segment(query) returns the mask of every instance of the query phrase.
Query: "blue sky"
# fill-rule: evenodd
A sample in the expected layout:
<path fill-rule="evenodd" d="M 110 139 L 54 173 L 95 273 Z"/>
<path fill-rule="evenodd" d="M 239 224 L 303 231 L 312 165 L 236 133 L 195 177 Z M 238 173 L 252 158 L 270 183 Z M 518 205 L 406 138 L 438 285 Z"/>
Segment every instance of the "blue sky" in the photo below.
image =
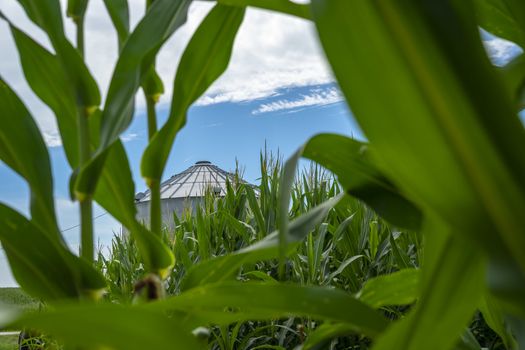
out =
<path fill-rule="evenodd" d="M 185 169 L 199 160 L 208 160 L 226 170 L 234 170 L 236 158 L 245 169 L 245 180 L 256 183 L 259 172 L 259 152 L 266 146 L 286 158 L 311 136 L 321 132 L 333 132 L 363 139 L 363 135 L 354 121 L 339 92 L 317 41 L 314 26 L 306 21 L 265 11 L 249 9 L 235 42 L 232 59 L 228 69 L 190 110 L 186 126 L 178 135 L 164 174 L 166 178 Z M 78 224 L 78 206 L 69 200 L 67 186 L 71 172 L 65 159 L 54 117 L 49 109 L 32 93 L 21 72 L 15 48 L 6 24 L 0 21 L 0 74 L 21 97 L 32 113 L 48 145 L 53 168 L 57 211 L 61 228 L 66 229 Z M 109 82 L 117 56 L 116 37 L 102 1 L 90 1 L 86 21 L 86 59 L 88 67 L 104 93 Z M 182 51 L 196 27 L 212 6 L 211 2 L 195 2 L 190 8 L 187 23 L 164 45 L 157 59 L 157 69 L 164 82 L 166 92 L 161 99 L 158 109 L 160 124 L 166 119 L 173 79 Z M 146 190 L 139 172 L 140 157 L 147 141 L 144 102 L 140 93 L 137 98 L 137 112 L 133 122 L 122 136 L 131 165 L 137 191 Z M 0 161 L 0 200 L 27 215 L 29 195 L 26 184 Z M 51 49 L 46 36 L 27 17 L 16 1 L 2 1 L 0 10 L 23 30 L 44 46 Z M 486 49 L 496 65 L 502 64 L 522 51 L 515 45 L 482 33 Z M 97 238 L 104 246 L 120 226 L 108 214 L 95 221 Z M 0 287 L 16 285 L 9 272 L 5 257 L 0 248 Z M 144 0 L 129 0 L 132 29 L 141 17 L 144 10 Z M 78 249 L 79 236 L 78 227 L 63 233 L 74 252 Z M 73 41 L 75 30 L 70 20 L 64 19 L 66 34 Z M 95 207 L 95 216 L 105 213 L 101 208 Z M 60 0 L 64 9 L 67 0 Z"/>

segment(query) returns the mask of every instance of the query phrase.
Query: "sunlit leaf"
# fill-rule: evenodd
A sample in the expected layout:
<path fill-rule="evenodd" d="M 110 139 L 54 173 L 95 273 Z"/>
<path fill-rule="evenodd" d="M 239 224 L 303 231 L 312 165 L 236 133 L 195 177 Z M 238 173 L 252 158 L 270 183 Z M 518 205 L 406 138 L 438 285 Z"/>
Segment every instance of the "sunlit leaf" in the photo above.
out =
<path fill-rule="evenodd" d="M 413 303 L 417 298 L 419 294 L 419 279 L 420 271 L 416 269 L 405 269 L 394 273 L 369 279 L 358 294 L 358 299 L 374 308 L 378 308 L 383 306 L 402 305 L 407 305 Z"/>
<path fill-rule="evenodd" d="M 302 149 L 299 149 L 285 162 L 280 179 L 279 186 L 279 200 L 278 204 L 279 214 L 278 219 L 279 227 L 278 235 L 279 241 L 279 278 L 283 278 L 285 270 L 285 264 L 286 252 L 288 244 L 289 231 L 289 210 L 291 195 L 291 191 L 296 173 L 297 169 L 297 165 L 302 153 Z"/>

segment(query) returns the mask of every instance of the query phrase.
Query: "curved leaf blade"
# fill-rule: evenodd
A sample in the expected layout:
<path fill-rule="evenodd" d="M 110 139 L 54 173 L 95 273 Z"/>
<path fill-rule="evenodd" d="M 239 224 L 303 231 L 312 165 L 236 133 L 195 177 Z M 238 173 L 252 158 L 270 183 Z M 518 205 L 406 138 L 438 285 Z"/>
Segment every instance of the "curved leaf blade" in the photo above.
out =
<path fill-rule="evenodd" d="M 404 269 L 391 274 L 379 276 L 368 280 L 363 287 L 361 291 L 357 294 L 358 299 L 374 308 L 379 308 L 384 306 L 403 305 L 407 305 L 413 303 L 419 296 L 419 282 L 420 271 L 417 269 Z"/>
<path fill-rule="evenodd" d="M 100 132 L 100 144 L 94 156 L 87 165 L 82 168 L 78 176 L 75 186 L 75 192 L 81 196 L 94 193 L 98 181 L 106 160 L 108 148 L 118 140 L 119 136 L 129 125 L 132 119 L 134 96 L 141 84 L 143 79 L 148 72 L 156 56 L 162 45 L 186 20 L 187 13 L 191 0 L 156 0 L 126 41 L 122 49 L 111 80 L 102 116 Z"/>
<path fill-rule="evenodd" d="M 104 347 L 115 349 L 141 350 L 146 349 L 202 349 L 200 345 L 187 327 L 176 319 L 167 317 L 163 312 L 150 311 L 143 308 L 129 307 L 112 304 L 95 305 L 91 304 L 78 304 L 58 307 L 54 310 L 48 310 L 44 312 L 31 314 L 22 317 L 13 324 L 15 325 L 39 329 L 64 341 L 68 346 L 93 348 Z"/>
<path fill-rule="evenodd" d="M 303 19 L 310 20 L 311 18 L 310 9 L 308 4 L 302 4 L 298 3 L 288 0 L 217 0 L 217 3 L 230 6 L 249 7 L 247 6 L 254 7 L 269 10 L 298 17 Z"/>
<path fill-rule="evenodd" d="M 245 9 L 217 4 L 205 18 L 194 33 L 181 58 L 174 83 L 170 114 L 166 123 L 155 135 L 146 149 L 142 158 L 141 167 L 142 176 L 146 179 L 160 180 L 177 132 L 185 125 L 187 111 L 191 104 L 205 92 L 208 88 L 225 70 L 229 62 L 236 34 L 244 17 Z"/>
<path fill-rule="evenodd" d="M 362 200 L 388 221 L 400 227 L 416 230 L 421 227 L 422 214 L 420 209 L 399 190 L 379 169 L 374 162 L 369 145 L 344 136 L 333 134 L 320 134 L 311 138 L 303 147 L 302 156 L 318 163 L 334 173 L 343 187 L 349 194 Z"/>
<path fill-rule="evenodd" d="M 200 263 L 189 269 L 182 283 L 181 290 L 187 290 L 200 285 L 213 283 L 233 278 L 235 274 L 243 264 L 276 258 L 280 255 L 279 231 L 270 234 L 260 241 L 252 245 L 242 249 L 229 255 L 214 258 Z M 319 205 L 300 217 L 291 222 L 288 228 L 286 242 L 288 243 L 287 252 L 292 252 L 297 243 L 302 241 L 312 229 L 323 220 L 331 209 L 342 199 L 342 194 Z"/>
<path fill-rule="evenodd" d="M 357 331 L 355 327 L 349 324 L 343 323 L 332 323 L 328 322 L 321 325 L 308 335 L 306 341 L 298 348 L 301 350 L 319 350 L 326 349 L 327 344 L 334 338 L 351 334 Z"/>
<path fill-rule="evenodd" d="M 17 45 L 26 77 L 34 92 L 54 111 L 61 133 L 64 148 L 72 168 L 77 167 L 78 149 L 78 133 L 74 97 L 69 88 L 59 62 L 56 57 L 25 34 L 11 24 L 11 28 Z M 95 200 L 106 210 L 126 226 L 138 240 L 146 265 L 153 271 L 158 271 L 162 274 L 173 265 L 174 259 L 170 249 L 157 239 L 149 237 L 150 233 L 140 227 L 135 218 L 136 209 L 134 205 L 134 197 L 135 189 L 125 151 L 119 140 L 108 152 L 108 162 L 102 172 L 101 179 L 94 196 Z M 95 148 L 99 139 L 98 131 L 100 124 L 100 113 L 96 112 L 90 117 L 91 139 Z M 32 174 L 38 174 L 33 170 Z M 46 205 L 49 209 L 53 207 Z"/>
<path fill-rule="evenodd" d="M 32 217 L 36 224 L 40 226 L 48 237 L 57 242 L 61 240 L 55 215 L 53 195 L 53 184 L 49 157 L 46 146 L 38 128 L 31 115 L 22 102 L 6 83 L 0 77 L 0 125 L 0 159 L 27 181 L 31 190 L 30 208 Z"/>
<path fill-rule="evenodd" d="M 516 102 L 515 104 L 518 110 L 522 111 L 521 110 L 525 108 L 525 54 L 521 54 L 509 62 L 504 66 L 498 69 L 507 85 L 510 90 L 510 94 Z"/>
<path fill-rule="evenodd" d="M 215 284 L 199 286 L 174 297 L 148 305 L 151 308 L 183 311 L 191 315 L 198 315 L 201 311 L 205 313 L 216 312 L 214 318 L 209 320 L 210 323 L 227 324 L 233 321 L 273 319 L 287 317 L 291 315 L 309 317 L 321 320 L 328 320 L 350 324 L 361 332 L 371 336 L 375 336 L 381 333 L 388 324 L 387 320 L 373 309 L 341 290 L 320 287 L 293 285 L 295 284 L 222 282 Z M 223 311 L 228 309 L 233 309 L 232 313 Z"/>
<path fill-rule="evenodd" d="M 107 161 L 102 171 L 100 180 L 97 187 L 93 198 L 107 211 L 127 228 L 137 241 L 138 247 L 145 264 L 149 271 L 157 273 L 162 277 L 166 277 L 170 268 L 174 265 L 175 259 L 173 254 L 169 248 L 163 243 L 161 239 L 149 231 L 136 220 L 135 193 L 135 186 L 133 181 L 129 163 L 126 153 L 121 141 L 120 140 L 108 149 Z M 101 113 L 95 113 L 90 117 L 92 138 L 95 143 L 93 147 L 97 147 L 98 137 L 98 127 L 100 124 Z"/>
<path fill-rule="evenodd" d="M 88 2 L 88 0 L 68 0 L 67 4 L 67 8 L 66 12 L 68 17 L 71 17 L 74 21 L 78 21 L 79 19 L 83 18 L 87 8 Z"/>
<path fill-rule="evenodd" d="M 117 32 L 118 36 L 119 47 L 122 47 L 125 41 L 128 37 L 130 29 L 129 18 L 129 8 L 127 0 L 104 0 L 104 4 L 110 16 L 112 22 Z"/>
<path fill-rule="evenodd" d="M 424 229 L 425 236 L 427 240 L 424 246 L 433 248 L 427 250 L 421 273 L 420 286 L 420 297 L 416 306 L 405 318 L 394 323 L 376 342 L 373 349 L 401 349 L 408 350 L 422 349 L 437 350 L 452 349 L 464 331 L 481 301 L 484 289 L 479 287 L 484 283 L 485 261 L 479 250 L 473 249 L 471 243 L 450 233 L 450 229 L 436 218 L 427 218 Z"/>
<path fill-rule="evenodd" d="M 57 55 L 70 81 L 70 85 L 75 93 L 75 99 L 78 105 L 84 108 L 91 109 L 99 105 L 101 101 L 101 97 L 97 84 L 79 53 L 71 44 L 68 40 L 64 32 L 60 3 L 58 0 L 50 0 L 46 1 L 34 0 L 18 0 L 24 9 L 29 18 L 46 32 Z"/>
<path fill-rule="evenodd" d="M 101 275 L 85 262 L 72 254 L 65 247 L 48 237 L 39 228 L 15 211 L 4 205 L 0 204 L 0 240 L 4 248 L 14 276 L 19 284 L 31 295 L 50 301 L 67 298 L 78 298 L 85 293 L 95 293 L 105 287 L 105 279 Z"/>
<path fill-rule="evenodd" d="M 66 155 L 71 166 L 74 168 L 78 165 L 78 132 L 77 111 L 75 103 L 75 96 L 69 87 L 69 83 L 58 58 L 43 47 L 26 34 L 17 28 L 13 23 L 9 22 L 11 30 L 20 58 L 22 67 L 26 80 L 35 94 L 46 104 L 51 108 L 55 115 Z"/>
<path fill-rule="evenodd" d="M 525 236 L 520 233 L 525 225 L 525 190 L 521 179 L 525 178 L 525 162 L 519 150 L 525 149 L 525 132 L 502 83 L 487 58 L 479 37 L 479 33 L 469 2 L 442 1 L 370 2 L 336 0 L 332 1 L 313 0 L 312 9 L 322 44 L 339 83 L 361 126 L 373 146 L 380 168 L 420 207 L 436 213 L 453 227 L 455 233 L 467 236 L 492 256 L 505 256 L 510 253 L 525 272 Z M 496 122 L 493 115 L 500 115 Z M 368 47 L 359 51 L 358 47 Z"/>
<path fill-rule="evenodd" d="M 127 127 L 131 120 L 131 116 L 128 112 L 133 101 L 133 97 L 140 85 L 142 79 L 153 61 L 155 56 L 164 42 L 185 22 L 189 5 L 192 1 L 186 0 L 169 1 L 165 0 L 159 0 L 154 2 L 146 14 L 129 37 L 123 48 L 112 76 L 102 117 L 100 150 L 104 149 L 111 145 Z"/>
<path fill-rule="evenodd" d="M 497 36 L 514 42 L 525 49 L 525 5 L 520 0 L 473 0 L 476 17 L 481 27 Z"/>

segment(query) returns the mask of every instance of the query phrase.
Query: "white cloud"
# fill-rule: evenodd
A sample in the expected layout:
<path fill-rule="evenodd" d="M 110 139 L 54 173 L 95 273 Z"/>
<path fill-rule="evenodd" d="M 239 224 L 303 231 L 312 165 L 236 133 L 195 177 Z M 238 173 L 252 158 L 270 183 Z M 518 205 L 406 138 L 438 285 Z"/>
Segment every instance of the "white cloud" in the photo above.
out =
<path fill-rule="evenodd" d="M 128 142 L 134 140 L 139 136 L 138 133 L 128 133 L 124 134 L 120 137 L 122 142 Z"/>
<path fill-rule="evenodd" d="M 493 63 L 494 64 L 499 66 L 503 65 L 507 63 L 515 57 L 523 52 L 520 47 L 513 43 L 509 41 L 499 38 L 494 37 L 483 41 L 483 43 L 488 55 Z"/>
<path fill-rule="evenodd" d="M 289 110 L 294 110 L 300 108 L 322 106 L 339 102 L 344 99 L 340 92 L 336 87 L 325 89 L 313 89 L 310 94 L 303 95 L 299 98 L 294 100 L 282 99 L 273 102 L 261 104 L 256 110 L 252 111 L 252 114 L 257 115 L 257 114 Z"/>
<path fill-rule="evenodd" d="M 334 81 L 323 55 L 318 45 L 313 25 L 306 21 L 265 11 L 255 10 L 248 10 L 245 20 L 238 35 L 229 67 L 227 71 L 196 104 L 205 105 L 223 102 L 242 102 L 276 95 L 279 89 L 329 83 Z"/>
<path fill-rule="evenodd" d="M 43 132 L 42 132 L 44 139 L 44 140 L 48 147 L 52 148 L 55 147 L 61 147 L 62 145 L 62 140 L 58 132 L 53 131 L 49 132 L 45 131 Z"/>

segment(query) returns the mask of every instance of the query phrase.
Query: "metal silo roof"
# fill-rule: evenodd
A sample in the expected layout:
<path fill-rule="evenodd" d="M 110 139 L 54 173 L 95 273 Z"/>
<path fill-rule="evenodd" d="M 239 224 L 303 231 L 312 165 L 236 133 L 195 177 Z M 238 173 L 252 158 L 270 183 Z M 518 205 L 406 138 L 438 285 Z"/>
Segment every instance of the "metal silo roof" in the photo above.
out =
<path fill-rule="evenodd" d="M 208 161 L 198 161 L 192 166 L 180 173 L 173 176 L 162 183 L 160 187 L 161 199 L 198 197 L 202 197 L 206 191 L 210 189 L 218 195 L 226 195 L 226 179 L 233 180 L 234 175 L 225 171 Z M 135 196 L 136 202 L 146 202 L 151 200 L 150 190 L 139 193 Z"/>

